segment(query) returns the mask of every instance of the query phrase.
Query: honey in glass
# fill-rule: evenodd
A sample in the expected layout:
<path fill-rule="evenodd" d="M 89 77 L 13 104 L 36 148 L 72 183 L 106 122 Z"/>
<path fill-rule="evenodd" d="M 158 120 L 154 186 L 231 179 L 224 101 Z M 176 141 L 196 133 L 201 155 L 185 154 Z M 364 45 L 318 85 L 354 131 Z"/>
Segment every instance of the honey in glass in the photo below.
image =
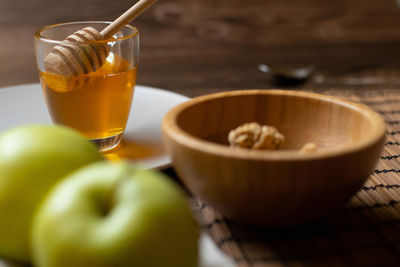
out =
<path fill-rule="evenodd" d="M 65 125 L 78 130 L 89 139 L 95 140 L 120 136 L 124 131 L 129 114 L 133 97 L 137 71 L 136 67 L 132 67 L 128 61 L 117 55 L 110 53 L 105 63 L 97 71 L 82 75 L 67 77 L 45 72 L 39 72 L 40 79 L 48 108 L 50 114 L 53 122 Z"/>

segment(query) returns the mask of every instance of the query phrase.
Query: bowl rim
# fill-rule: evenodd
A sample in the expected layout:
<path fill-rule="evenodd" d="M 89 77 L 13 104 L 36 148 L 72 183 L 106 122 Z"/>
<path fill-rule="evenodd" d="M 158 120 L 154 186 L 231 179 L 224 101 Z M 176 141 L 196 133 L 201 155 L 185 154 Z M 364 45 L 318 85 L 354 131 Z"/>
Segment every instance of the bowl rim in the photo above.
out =
<path fill-rule="evenodd" d="M 223 157 L 258 160 L 265 161 L 265 160 L 274 161 L 299 161 L 335 157 L 341 155 L 350 154 L 367 148 L 385 140 L 385 122 L 382 116 L 366 105 L 346 100 L 336 96 L 327 95 L 304 91 L 275 89 L 252 89 L 248 90 L 238 90 L 221 92 L 209 94 L 193 98 L 174 107 L 164 117 L 162 123 L 162 133 L 181 145 L 210 154 L 215 154 Z M 299 153 L 298 150 L 257 150 L 243 149 L 239 148 L 234 151 L 228 146 L 201 139 L 186 132 L 177 124 L 177 116 L 184 110 L 189 107 L 208 100 L 233 96 L 248 95 L 257 95 L 255 94 L 270 95 L 284 95 L 315 99 L 329 102 L 349 108 L 358 112 L 370 120 L 373 126 L 372 133 L 366 138 L 359 142 L 336 147 L 325 150 L 321 150 L 314 153 L 304 154 Z"/>

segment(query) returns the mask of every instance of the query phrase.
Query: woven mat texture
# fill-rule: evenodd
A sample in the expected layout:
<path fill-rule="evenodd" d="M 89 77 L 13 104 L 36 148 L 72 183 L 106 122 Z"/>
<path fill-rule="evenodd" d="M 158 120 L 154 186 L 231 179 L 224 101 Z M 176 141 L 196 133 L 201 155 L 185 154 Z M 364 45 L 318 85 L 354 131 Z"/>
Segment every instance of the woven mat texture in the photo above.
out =
<path fill-rule="evenodd" d="M 239 266 L 388 266 L 400 266 L 400 92 L 383 90 L 368 93 L 363 95 L 352 92 L 340 92 L 342 97 L 365 104 L 371 107 L 385 118 L 387 126 L 387 138 L 379 161 L 375 169 L 361 190 L 339 211 L 328 217 L 308 225 L 278 230 L 260 227 L 245 227 L 224 218 L 217 211 L 197 200 L 193 201 L 203 227 L 211 236 L 215 242 L 224 252 L 235 260 Z M 325 94 L 338 94 L 336 90 Z"/>

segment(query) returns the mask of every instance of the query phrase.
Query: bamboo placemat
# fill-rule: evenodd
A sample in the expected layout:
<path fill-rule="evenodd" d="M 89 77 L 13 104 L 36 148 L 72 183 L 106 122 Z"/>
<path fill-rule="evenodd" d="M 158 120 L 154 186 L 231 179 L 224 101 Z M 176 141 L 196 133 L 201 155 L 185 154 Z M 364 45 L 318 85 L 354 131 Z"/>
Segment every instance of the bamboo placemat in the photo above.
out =
<path fill-rule="evenodd" d="M 244 227 L 224 218 L 217 212 L 195 199 L 195 207 L 198 212 L 202 226 L 211 236 L 215 242 L 224 252 L 235 260 L 239 266 L 400 266 L 400 92 L 383 90 L 366 93 L 343 92 L 339 93 L 346 98 L 366 104 L 384 116 L 387 124 L 387 139 L 380 159 L 375 169 L 366 183 L 362 188 L 342 209 L 326 218 L 304 226 L 283 229 L 279 230 L 259 227 Z M 325 93 L 338 95 L 337 90 Z"/>

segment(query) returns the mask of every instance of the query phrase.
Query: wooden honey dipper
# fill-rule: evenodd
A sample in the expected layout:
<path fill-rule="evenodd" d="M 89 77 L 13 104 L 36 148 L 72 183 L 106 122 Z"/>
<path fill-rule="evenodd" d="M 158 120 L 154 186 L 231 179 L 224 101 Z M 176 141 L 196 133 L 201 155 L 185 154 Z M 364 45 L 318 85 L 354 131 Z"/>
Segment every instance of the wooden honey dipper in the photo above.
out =
<path fill-rule="evenodd" d="M 44 65 L 46 72 L 64 76 L 75 76 L 95 71 L 101 67 L 105 61 L 109 52 L 109 48 L 106 43 L 98 43 L 94 42 L 91 44 L 92 41 L 105 40 L 109 39 L 129 22 L 137 17 L 149 7 L 157 1 L 155 0 L 140 0 L 134 5 L 100 32 L 92 27 L 87 27 L 76 32 L 66 38 L 61 44 L 54 47 L 51 53 L 46 56 L 44 60 Z"/>

